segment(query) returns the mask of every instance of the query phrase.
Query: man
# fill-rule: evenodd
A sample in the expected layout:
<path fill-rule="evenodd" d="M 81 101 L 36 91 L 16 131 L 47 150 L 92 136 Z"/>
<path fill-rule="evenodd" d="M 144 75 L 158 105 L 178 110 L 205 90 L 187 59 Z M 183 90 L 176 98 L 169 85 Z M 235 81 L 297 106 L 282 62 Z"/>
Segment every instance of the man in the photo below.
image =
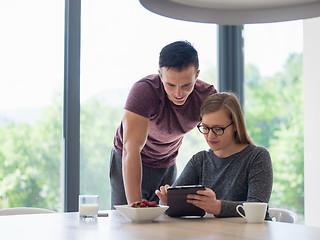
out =
<path fill-rule="evenodd" d="M 197 79 L 200 71 L 197 52 L 188 41 L 178 41 L 165 46 L 160 53 L 158 74 L 149 75 L 134 84 L 127 98 L 123 118 L 114 138 L 114 147 L 111 152 L 110 165 L 111 199 L 111 208 L 114 209 L 114 205 L 130 204 L 145 199 L 158 202 L 158 198 L 155 194 L 155 190 L 166 184 L 172 185 L 176 177 L 176 169 L 175 160 L 184 135 L 195 127 L 200 122 L 200 107 L 203 101 L 210 95 L 216 92 L 214 86 Z"/>

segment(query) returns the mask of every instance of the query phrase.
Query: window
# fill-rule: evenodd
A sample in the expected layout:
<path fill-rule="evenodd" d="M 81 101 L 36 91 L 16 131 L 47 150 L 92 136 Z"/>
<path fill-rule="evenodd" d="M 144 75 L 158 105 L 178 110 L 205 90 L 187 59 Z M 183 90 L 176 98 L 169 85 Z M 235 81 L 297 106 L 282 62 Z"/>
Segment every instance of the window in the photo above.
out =
<path fill-rule="evenodd" d="M 49 0 L 10 1 L 0 0 L 0 19 L 1 23 L 0 54 L 0 164 L 0 208 L 25 206 L 30 207 L 40 207 L 61 210 L 60 184 L 61 172 L 60 161 L 61 155 L 60 151 L 62 126 L 62 99 L 61 94 L 63 83 L 63 52 L 64 5 L 63 1 Z"/>
<path fill-rule="evenodd" d="M 1 22 L 0 55 L 0 153 L 0 178 L 0 207 L 29 206 L 61 210 L 60 183 L 61 175 L 60 170 L 62 118 L 63 55 L 64 1 L 43 0 L 11 1 L 0 0 L 0 18 Z M 189 40 L 199 52 L 201 74 L 199 78 L 216 86 L 216 25 L 182 21 L 166 18 L 152 13 L 143 8 L 138 1 L 94 1 L 82 0 L 81 57 L 81 75 L 80 190 L 81 194 L 99 194 L 101 198 L 100 208 L 110 209 L 110 198 L 108 173 L 109 165 L 109 154 L 113 144 L 113 136 L 120 122 L 126 97 L 132 84 L 146 75 L 157 72 L 159 52 L 164 45 L 177 40 Z M 303 147 L 302 54 L 302 21 L 294 21 L 281 23 L 245 25 L 246 92 L 245 110 L 249 132 L 255 142 L 268 148 L 272 156 L 275 178 L 274 190 L 270 204 L 274 207 L 283 207 L 291 209 L 303 216 Z M 179 172 L 194 153 L 208 148 L 201 134 L 196 129 L 186 136 L 180 149 L 177 163 Z"/>
<path fill-rule="evenodd" d="M 264 24 L 245 25 L 244 31 L 245 45 L 245 107 L 246 117 L 249 134 L 257 145 L 261 145 L 269 149 L 273 163 L 274 179 L 273 190 L 269 206 L 285 208 L 295 211 L 299 216 L 299 222 L 304 223 L 304 127 L 303 110 L 304 106 L 303 101 L 303 81 L 302 50 L 303 46 L 302 21 L 293 21 L 289 22 Z"/>

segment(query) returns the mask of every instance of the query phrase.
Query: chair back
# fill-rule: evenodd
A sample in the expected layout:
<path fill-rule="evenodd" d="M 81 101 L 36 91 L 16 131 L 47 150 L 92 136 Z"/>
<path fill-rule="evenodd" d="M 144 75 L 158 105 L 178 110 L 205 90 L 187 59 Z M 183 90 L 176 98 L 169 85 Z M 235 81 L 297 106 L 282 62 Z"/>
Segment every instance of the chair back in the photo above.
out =
<path fill-rule="evenodd" d="M 296 223 L 297 221 L 297 214 L 294 212 L 289 210 L 278 208 L 269 208 L 269 212 L 270 218 L 274 221 L 281 222 L 292 223 Z"/>
<path fill-rule="evenodd" d="M 53 213 L 56 211 L 41 208 L 23 207 L 14 207 L 12 208 L 8 208 L 0 209 L 0 216 L 3 215 L 13 215 L 30 214 L 49 213 Z"/>

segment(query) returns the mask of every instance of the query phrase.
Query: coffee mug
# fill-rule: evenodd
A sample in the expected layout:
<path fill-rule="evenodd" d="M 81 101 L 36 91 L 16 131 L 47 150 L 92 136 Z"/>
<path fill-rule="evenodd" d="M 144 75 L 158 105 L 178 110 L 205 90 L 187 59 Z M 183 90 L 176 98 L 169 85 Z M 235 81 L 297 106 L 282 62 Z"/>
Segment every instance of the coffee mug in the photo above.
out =
<path fill-rule="evenodd" d="M 267 205 L 267 203 L 257 202 L 246 202 L 242 204 L 244 205 L 238 205 L 236 208 L 236 210 L 241 217 L 245 218 L 248 223 L 259 223 L 264 221 L 266 213 Z M 241 208 L 244 210 L 245 214 L 245 217 L 239 210 L 239 208 Z"/>

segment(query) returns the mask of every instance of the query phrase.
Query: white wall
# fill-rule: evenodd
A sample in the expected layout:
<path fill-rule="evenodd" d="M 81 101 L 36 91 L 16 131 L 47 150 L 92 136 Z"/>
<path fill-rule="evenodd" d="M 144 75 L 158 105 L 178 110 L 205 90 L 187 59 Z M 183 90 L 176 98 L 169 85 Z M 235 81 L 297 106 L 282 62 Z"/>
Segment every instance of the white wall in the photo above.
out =
<path fill-rule="evenodd" d="M 304 75 L 304 168 L 305 182 L 304 180 L 305 194 L 305 224 L 311 226 L 320 226 L 320 18 L 316 18 L 312 19 L 304 20 L 304 49 L 303 53 Z"/>

